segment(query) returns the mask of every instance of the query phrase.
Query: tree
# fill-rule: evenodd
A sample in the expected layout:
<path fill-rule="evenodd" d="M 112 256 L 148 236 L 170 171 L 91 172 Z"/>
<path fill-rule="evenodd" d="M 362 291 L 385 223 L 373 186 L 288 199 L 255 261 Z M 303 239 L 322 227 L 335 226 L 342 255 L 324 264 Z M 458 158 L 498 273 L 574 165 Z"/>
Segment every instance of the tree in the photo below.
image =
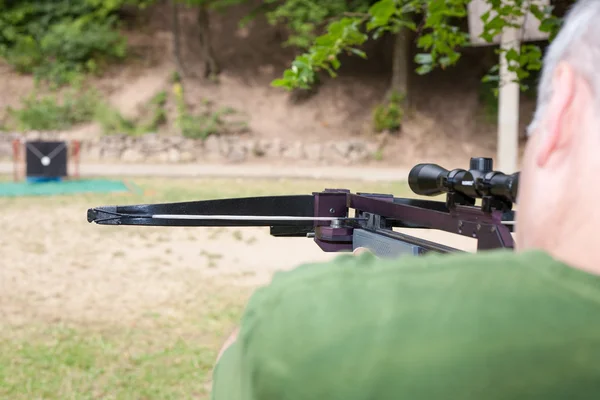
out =
<path fill-rule="evenodd" d="M 288 35 L 287 39 L 282 43 L 282 47 L 293 47 L 301 51 L 307 51 L 328 23 L 343 16 L 362 15 L 367 12 L 374 0 L 330 0 L 326 1 L 312 0 L 265 0 L 259 9 L 271 24 L 284 26 Z M 320 82 L 319 75 L 315 74 L 313 83 L 308 90 L 299 86 L 293 89 L 291 100 L 295 102 L 305 100 L 317 92 Z"/>
<path fill-rule="evenodd" d="M 229 7 L 243 3 L 246 0 L 173 0 L 172 11 L 172 22 L 173 26 L 175 59 L 178 69 L 182 70 L 183 68 L 179 52 L 179 30 L 177 3 L 180 3 L 197 8 L 197 15 L 196 19 L 199 30 L 199 35 L 198 39 L 200 43 L 203 60 L 203 75 L 205 78 L 216 79 L 221 70 L 217 59 L 214 53 L 210 31 L 210 11 L 223 11 Z"/>
<path fill-rule="evenodd" d="M 418 66 L 415 71 L 419 74 L 426 74 L 437 68 L 445 69 L 456 64 L 461 56 L 460 49 L 469 46 L 469 34 L 461 29 L 461 24 L 467 15 L 467 8 L 470 0 L 379 0 L 370 6 L 366 12 L 353 15 L 342 14 L 329 22 L 324 33 L 314 39 L 306 51 L 296 57 L 280 79 L 273 81 L 273 86 L 291 90 L 298 88 L 309 89 L 315 82 L 317 72 L 323 70 L 328 72 L 331 77 L 335 77 L 340 66 L 339 55 L 343 53 L 353 54 L 366 59 L 365 53 L 359 47 L 369 39 L 377 39 L 387 31 L 396 35 L 397 52 L 405 52 L 406 39 L 399 40 L 398 34 L 406 38 L 409 31 L 415 36 L 417 46 L 421 51 L 415 56 L 414 61 Z M 541 23 L 540 30 L 550 33 L 550 40 L 553 39 L 560 25 L 561 19 L 552 14 L 553 8 L 549 7 L 543 9 L 525 0 L 485 0 L 491 5 L 491 11 L 482 16 L 484 27 L 481 37 L 491 43 L 493 38 L 506 27 L 515 25 L 514 19 L 530 11 Z M 541 68 L 541 51 L 538 45 L 524 44 L 519 51 L 510 51 L 503 53 L 510 65 L 509 69 L 516 73 L 520 83 L 532 72 Z M 498 80 L 496 65 L 483 79 L 487 81 Z M 391 85 L 400 87 L 401 77 L 393 76 Z M 395 62 L 400 63 L 399 54 L 394 54 Z M 401 68 L 394 68 L 395 72 Z"/>
<path fill-rule="evenodd" d="M 309 49 L 318 34 L 326 24 L 342 16 L 362 15 L 368 11 L 370 6 L 374 1 L 370 0 L 331 0 L 327 1 L 309 0 L 265 0 L 264 3 L 266 7 L 265 14 L 268 20 L 272 24 L 285 24 L 289 32 L 289 37 L 283 44 L 284 47 L 293 46 L 303 50 Z"/>

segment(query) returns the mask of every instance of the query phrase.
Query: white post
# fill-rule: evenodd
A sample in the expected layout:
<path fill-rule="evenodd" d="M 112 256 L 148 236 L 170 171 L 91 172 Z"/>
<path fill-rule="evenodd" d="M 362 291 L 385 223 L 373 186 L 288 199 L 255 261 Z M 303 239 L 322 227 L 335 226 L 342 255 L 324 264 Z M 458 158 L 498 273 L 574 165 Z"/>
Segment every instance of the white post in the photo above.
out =
<path fill-rule="evenodd" d="M 516 172 L 518 169 L 519 107 L 520 97 L 520 91 L 519 84 L 514 82 L 517 78 L 516 73 L 509 71 L 507 62 L 505 56 L 501 54 L 500 61 L 500 76 L 498 122 L 497 145 L 497 160 L 494 164 L 494 169 L 509 174 Z M 501 41 L 501 47 L 507 51 L 512 48 L 519 52 L 520 46 L 520 30 L 513 28 L 505 28 L 502 34 Z"/>

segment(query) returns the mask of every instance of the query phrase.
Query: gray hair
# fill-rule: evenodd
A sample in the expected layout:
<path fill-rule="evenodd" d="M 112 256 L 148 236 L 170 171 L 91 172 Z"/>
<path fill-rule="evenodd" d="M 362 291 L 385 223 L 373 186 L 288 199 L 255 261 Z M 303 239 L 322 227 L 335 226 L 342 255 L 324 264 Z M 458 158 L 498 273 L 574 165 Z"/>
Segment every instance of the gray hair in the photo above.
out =
<path fill-rule="evenodd" d="M 566 61 L 587 80 L 600 104 L 600 71 L 595 71 L 600 65 L 600 0 L 578 0 L 568 12 L 560 32 L 551 43 L 543 60 L 543 66 L 538 88 L 538 94 L 537 107 L 532 121 L 528 128 L 529 136 L 537 127 L 546 110 L 547 105 L 552 95 L 552 79 L 557 65 L 562 61 Z"/>

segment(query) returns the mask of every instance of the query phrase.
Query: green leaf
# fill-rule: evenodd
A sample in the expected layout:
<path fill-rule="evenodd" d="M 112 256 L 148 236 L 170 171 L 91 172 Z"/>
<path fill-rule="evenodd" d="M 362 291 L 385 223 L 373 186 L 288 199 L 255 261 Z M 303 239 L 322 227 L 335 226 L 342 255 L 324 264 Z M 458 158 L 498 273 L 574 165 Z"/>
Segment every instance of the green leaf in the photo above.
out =
<path fill-rule="evenodd" d="M 434 41 L 433 37 L 430 33 L 425 35 L 421 36 L 418 41 L 417 44 L 419 48 L 427 49 L 431 47 L 433 45 Z"/>
<path fill-rule="evenodd" d="M 354 54 L 364 59 L 367 59 L 367 56 L 365 52 L 361 50 L 354 48 L 349 48 L 348 50 L 349 52 Z"/>
<path fill-rule="evenodd" d="M 425 53 L 418 53 L 420 54 L 416 54 L 414 58 L 414 61 L 419 64 L 430 64 L 433 62 L 433 58 L 431 54 Z"/>
<path fill-rule="evenodd" d="M 441 57 L 439 60 L 439 62 L 442 67 L 446 67 L 452 64 L 452 58 L 450 57 Z"/>
<path fill-rule="evenodd" d="M 499 82 L 500 79 L 498 75 L 487 75 L 482 78 L 482 82 L 486 83 L 487 82 Z"/>
<path fill-rule="evenodd" d="M 367 30 L 370 31 L 376 28 L 384 26 L 388 24 L 391 17 L 395 14 L 396 10 L 396 5 L 394 0 L 380 0 L 371 6 L 369 10 L 369 14 L 371 15 L 371 20 L 367 24 Z"/>
<path fill-rule="evenodd" d="M 334 69 L 339 69 L 341 65 L 340 61 L 336 58 L 332 58 L 330 61 Z"/>
<path fill-rule="evenodd" d="M 416 69 L 416 73 L 420 75 L 424 75 L 432 71 L 432 66 L 429 64 L 424 64 L 422 65 Z"/>
<path fill-rule="evenodd" d="M 519 54 L 513 47 L 506 52 L 505 56 L 508 62 L 509 61 L 514 61 L 518 59 L 519 58 Z"/>

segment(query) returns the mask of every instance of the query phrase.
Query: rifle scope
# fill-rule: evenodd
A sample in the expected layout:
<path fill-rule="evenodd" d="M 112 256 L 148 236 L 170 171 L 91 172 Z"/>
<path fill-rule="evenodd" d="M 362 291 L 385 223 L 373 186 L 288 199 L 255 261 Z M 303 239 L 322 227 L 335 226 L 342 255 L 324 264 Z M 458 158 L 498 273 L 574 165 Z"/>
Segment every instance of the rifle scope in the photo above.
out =
<path fill-rule="evenodd" d="M 418 164 L 411 169 L 408 180 L 411 190 L 416 194 L 426 196 L 435 196 L 445 193 L 457 192 L 474 199 L 489 196 L 499 198 L 516 203 L 518 188 L 519 172 L 509 175 L 493 170 L 493 160 L 489 158 L 470 158 L 470 170 L 456 169 L 449 171 L 435 164 Z"/>

